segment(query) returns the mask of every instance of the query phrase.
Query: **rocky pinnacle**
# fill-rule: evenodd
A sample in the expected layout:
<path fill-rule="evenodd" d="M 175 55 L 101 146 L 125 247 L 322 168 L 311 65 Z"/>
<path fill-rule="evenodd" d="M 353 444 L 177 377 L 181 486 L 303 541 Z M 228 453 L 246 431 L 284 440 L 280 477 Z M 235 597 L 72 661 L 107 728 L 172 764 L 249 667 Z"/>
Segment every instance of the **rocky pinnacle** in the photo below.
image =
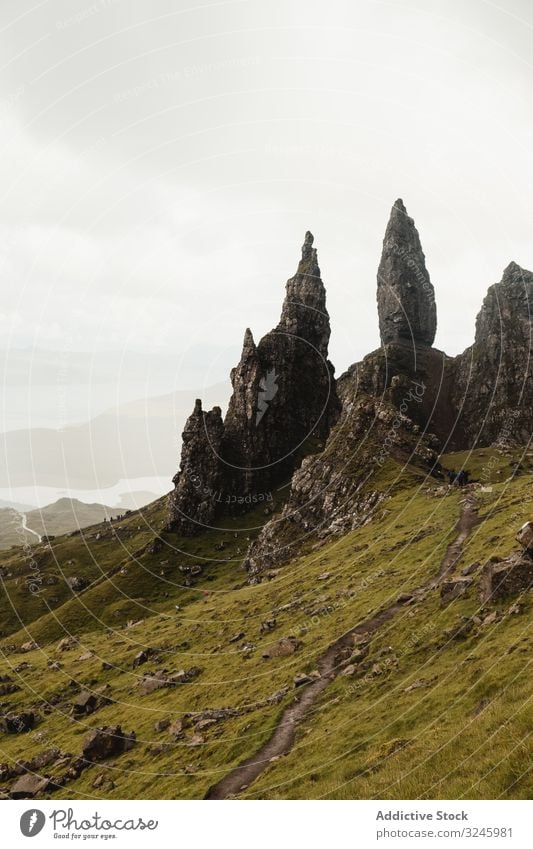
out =
<path fill-rule="evenodd" d="M 244 512 L 263 500 L 272 498 L 272 490 L 281 483 L 287 482 L 306 454 L 320 441 L 325 439 L 340 410 L 333 368 L 327 357 L 330 330 L 325 288 L 322 281 L 312 234 L 307 231 L 296 274 L 287 281 L 285 298 L 279 323 L 256 344 L 249 328 L 245 333 L 240 361 L 231 373 L 232 394 L 223 423 L 218 408 L 204 414 L 199 401 L 185 426 L 180 470 L 173 480 L 174 490 L 170 497 L 169 528 L 185 535 L 192 535 L 211 525 L 220 512 Z"/>
<path fill-rule="evenodd" d="M 287 281 L 285 298 L 279 323 L 276 330 L 281 333 L 286 333 L 304 340 L 315 348 L 322 356 L 326 356 L 330 335 L 330 325 L 326 305 L 326 292 L 321 277 L 316 250 L 313 246 L 314 236 L 307 230 L 302 248 L 302 256 L 295 275 Z"/>
<path fill-rule="evenodd" d="M 419 235 L 412 218 L 408 216 L 402 200 L 398 199 L 392 208 L 384 239 L 381 260 L 378 271 L 377 297 L 380 333 L 383 344 L 406 341 L 411 343 L 428 346 L 433 344 L 436 331 L 436 309 L 433 285 L 425 265 L 425 258 L 421 245 Z"/>

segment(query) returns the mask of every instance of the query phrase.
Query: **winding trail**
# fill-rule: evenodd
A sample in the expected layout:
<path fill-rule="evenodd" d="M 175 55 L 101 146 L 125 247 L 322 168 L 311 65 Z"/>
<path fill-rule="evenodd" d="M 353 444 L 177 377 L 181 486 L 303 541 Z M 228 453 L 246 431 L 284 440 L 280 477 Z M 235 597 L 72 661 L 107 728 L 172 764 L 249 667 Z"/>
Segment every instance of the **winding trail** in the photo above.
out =
<path fill-rule="evenodd" d="M 220 800 L 234 797 L 242 790 L 247 788 L 266 768 L 272 758 L 287 754 L 292 748 L 295 740 L 297 727 L 319 696 L 342 670 L 347 651 L 354 650 L 354 635 L 367 636 L 372 635 L 385 623 L 393 618 L 406 604 L 406 600 L 392 603 L 372 617 L 355 626 L 329 646 L 318 662 L 319 678 L 303 688 L 301 697 L 285 709 L 273 733 L 267 742 L 219 781 L 210 787 L 204 798 L 210 800 Z M 462 500 L 459 518 L 455 528 L 457 536 L 447 549 L 436 576 L 414 590 L 408 595 L 418 598 L 438 586 L 445 577 L 453 572 L 456 564 L 463 552 L 464 544 L 474 526 L 479 522 L 476 500 L 469 490 Z"/>
<path fill-rule="evenodd" d="M 22 530 L 37 537 L 38 542 L 41 542 L 41 535 L 27 526 L 27 515 L 24 513 L 18 513 L 21 517 L 22 521 Z"/>

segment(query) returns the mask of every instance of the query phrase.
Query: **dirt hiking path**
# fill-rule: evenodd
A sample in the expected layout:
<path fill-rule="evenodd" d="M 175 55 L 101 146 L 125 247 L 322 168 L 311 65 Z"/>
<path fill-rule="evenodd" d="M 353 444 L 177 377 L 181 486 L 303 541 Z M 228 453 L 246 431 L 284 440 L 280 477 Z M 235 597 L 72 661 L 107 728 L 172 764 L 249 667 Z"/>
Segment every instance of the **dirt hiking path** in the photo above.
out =
<path fill-rule="evenodd" d="M 372 617 L 355 626 L 329 646 L 318 662 L 319 678 L 303 688 L 299 699 L 285 709 L 273 733 L 267 742 L 218 782 L 210 787 L 204 799 L 219 800 L 234 797 L 249 786 L 267 767 L 271 759 L 287 754 L 291 750 L 295 740 L 297 727 L 319 696 L 341 671 L 347 654 L 355 648 L 354 636 L 369 637 L 385 623 L 390 620 L 410 601 L 409 597 L 404 601 L 395 601 Z M 460 516 L 455 528 L 457 536 L 447 549 L 436 576 L 408 595 L 418 598 L 428 590 L 435 588 L 447 575 L 451 574 L 463 552 L 464 543 L 473 528 L 479 521 L 476 502 L 472 492 L 467 492 L 461 502 Z"/>

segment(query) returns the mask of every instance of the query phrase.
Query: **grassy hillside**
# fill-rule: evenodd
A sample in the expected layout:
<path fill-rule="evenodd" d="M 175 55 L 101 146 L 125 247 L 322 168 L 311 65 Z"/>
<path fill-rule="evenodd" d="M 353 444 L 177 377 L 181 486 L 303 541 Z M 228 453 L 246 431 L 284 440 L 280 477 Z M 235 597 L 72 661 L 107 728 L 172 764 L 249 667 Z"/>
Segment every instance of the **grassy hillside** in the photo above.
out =
<path fill-rule="evenodd" d="M 22 525 L 22 517 L 20 513 L 11 508 L 0 508 L 0 551 L 9 549 L 13 546 L 20 546 L 29 543 L 35 542 L 35 535 L 25 530 Z"/>
<path fill-rule="evenodd" d="M 240 564 L 247 545 L 268 518 L 262 510 L 191 540 L 166 535 L 153 545 L 164 523 L 166 505 L 163 499 L 121 520 L 31 548 L 12 550 L 2 556 L 3 584 L 0 613 L 3 657 L 0 664 L 2 713 L 33 710 L 39 717 L 32 731 L 0 735 L 1 760 L 12 770 L 16 762 L 56 748 L 48 764 L 30 769 L 57 782 L 56 798 L 199 798 L 268 740 L 285 709 L 306 692 L 293 681 L 301 672 L 313 676 L 329 646 L 351 629 L 387 608 L 395 610 L 362 646 L 353 645 L 353 657 L 340 657 L 336 672 L 297 727 L 293 748 L 273 760 L 239 796 L 267 798 L 493 798 L 525 798 L 531 794 L 530 707 L 532 594 L 480 606 L 478 569 L 465 596 L 443 606 L 435 578 L 454 539 L 465 491 L 444 487 L 413 469 L 394 468 L 390 460 L 382 484 L 394 482 L 372 521 L 348 535 L 326 539 L 255 586 L 248 585 Z M 516 549 L 515 530 L 530 517 L 533 476 L 531 456 L 485 450 L 468 455 L 467 466 L 482 483 L 471 490 L 480 521 L 472 529 L 452 573 L 495 555 L 503 557 Z M 117 724 L 137 737 L 129 751 L 81 769 L 76 761 L 90 729 Z M 85 691 L 95 694 L 100 705 L 89 715 L 73 714 L 73 702 Z M 263 657 L 289 636 L 300 642 L 292 655 Z M 0 767 L 0 786 L 6 794 L 15 781 Z M 442 457 L 442 465 L 458 467 L 465 457 Z M 156 689 L 145 679 L 159 675 L 169 683 Z M 88 584 L 75 591 L 66 580 L 82 577 Z M 138 666 L 133 660 L 143 649 L 147 656 Z M 20 651 L 32 639 L 39 647 Z M 58 646 L 66 635 L 73 637 L 69 645 Z"/>

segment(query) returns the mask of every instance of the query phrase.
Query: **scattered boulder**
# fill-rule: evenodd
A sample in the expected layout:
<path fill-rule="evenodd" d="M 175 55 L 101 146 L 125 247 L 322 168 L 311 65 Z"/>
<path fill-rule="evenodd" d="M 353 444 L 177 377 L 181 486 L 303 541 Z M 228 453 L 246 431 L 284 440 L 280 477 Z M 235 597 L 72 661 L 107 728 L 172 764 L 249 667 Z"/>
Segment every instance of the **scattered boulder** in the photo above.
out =
<path fill-rule="evenodd" d="M 230 643 L 234 643 L 244 638 L 245 634 L 243 631 L 237 633 L 230 638 L 228 642 Z"/>
<path fill-rule="evenodd" d="M 501 619 L 501 617 L 497 610 L 492 610 L 488 615 L 484 617 L 481 623 L 481 626 L 484 627 L 494 624 Z"/>
<path fill-rule="evenodd" d="M 77 593 L 82 591 L 89 586 L 90 581 L 86 577 L 80 576 L 74 576 L 67 578 L 67 584 L 72 591 Z"/>
<path fill-rule="evenodd" d="M 313 679 L 310 675 L 300 672 L 295 675 L 293 680 L 295 688 L 312 683 Z"/>
<path fill-rule="evenodd" d="M 450 579 L 442 582 L 440 592 L 441 604 L 446 605 L 456 599 L 465 597 L 468 589 L 472 583 L 472 578 L 466 577 L 460 577 L 456 578 Z"/>
<path fill-rule="evenodd" d="M 263 652 L 262 657 L 266 659 L 277 657 L 285 657 L 294 654 L 301 645 L 301 641 L 294 637 L 290 636 L 283 638 L 271 646 Z"/>
<path fill-rule="evenodd" d="M 160 743 L 152 745 L 147 747 L 147 753 L 153 757 L 157 757 L 165 753 L 169 750 L 170 746 L 165 743 Z"/>
<path fill-rule="evenodd" d="M 77 646 L 78 642 L 75 638 L 69 635 L 61 639 L 57 646 L 57 651 L 67 651 Z"/>
<path fill-rule="evenodd" d="M 79 661 L 84 662 L 92 658 L 93 656 L 93 652 L 91 651 L 86 651 L 80 655 L 78 659 Z"/>
<path fill-rule="evenodd" d="M 516 540 L 524 547 L 525 552 L 527 552 L 531 555 L 533 555 L 533 521 L 527 521 L 520 529 L 516 536 Z"/>
<path fill-rule="evenodd" d="M 152 675 L 143 677 L 139 682 L 138 686 L 140 695 L 148 695 L 157 690 L 166 687 L 168 684 L 166 676 L 161 673 L 155 673 Z"/>
<path fill-rule="evenodd" d="M 20 646 L 20 653 L 27 653 L 39 649 L 39 645 L 35 641 L 31 640 L 26 642 Z"/>
<path fill-rule="evenodd" d="M 200 675 L 202 671 L 199 667 L 192 667 L 187 670 L 180 670 L 176 672 L 170 672 L 166 669 L 158 670 L 152 674 L 144 676 L 139 682 L 139 690 L 141 695 L 147 695 L 159 689 L 188 683 Z"/>
<path fill-rule="evenodd" d="M 187 670 L 182 670 L 170 674 L 168 678 L 168 685 L 172 686 L 176 684 L 185 684 L 190 682 L 199 676 L 202 671 L 199 667 L 192 667 Z"/>
<path fill-rule="evenodd" d="M 11 788 L 9 794 L 12 799 L 22 799 L 33 798 L 39 793 L 46 791 L 50 783 L 49 779 L 38 775 L 27 774 L 20 777 Z"/>
<path fill-rule="evenodd" d="M 0 731 L 7 734 L 17 734 L 29 732 L 34 726 L 35 722 L 35 716 L 33 712 L 28 712 L 24 711 L 19 713 L 10 713 L 0 718 Z"/>
<path fill-rule="evenodd" d="M 148 661 L 153 654 L 153 649 L 148 648 L 138 652 L 134 658 L 132 664 L 134 669 L 141 665 Z"/>
<path fill-rule="evenodd" d="M 82 754 L 85 760 L 92 762 L 104 760 L 107 758 L 118 755 L 132 748 L 136 740 L 135 732 L 124 733 L 120 725 L 115 726 L 106 726 L 94 729 L 88 734 L 84 741 L 82 749 Z"/>
<path fill-rule="evenodd" d="M 266 703 L 269 705 L 277 704 L 282 701 L 289 691 L 289 687 L 285 686 L 280 690 L 275 693 L 266 699 Z"/>
<path fill-rule="evenodd" d="M 156 733 L 160 733 L 168 729 L 170 725 L 170 721 L 168 718 L 157 720 L 154 724 L 154 730 Z"/>
<path fill-rule="evenodd" d="M 411 593 L 403 592 L 398 595 L 398 596 L 396 600 L 396 603 L 401 604 L 406 604 L 410 602 L 414 599 L 414 597 Z"/>
<path fill-rule="evenodd" d="M 364 645 L 360 648 L 358 648 L 352 652 L 349 658 L 349 663 L 360 663 L 368 654 L 369 649 L 368 645 Z"/>
<path fill-rule="evenodd" d="M 206 718 L 198 721 L 195 725 L 195 730 L 200 731 L 204 730 L 216 724 L 218 719 L 212 718 Z"/>
<path fill-rule="evenodd" d="M 185 717 L 180 717 L 172 722 L 168 727 L 168 732 L 171 736 L 176 737 L 180 736 L 183 732 L 186 726 Z"/>
<path fill-rule="evenodd" d="M 272 618 L 266 620 L 261 623 L 260 628 L 260 633 L 267 633 L 275 629 L 276 625 L 276 618 Z"/>
<path fill-rule="evenodd" d="M 92 788 L 96 789 L 100 788 L 104 788 L 107 792 L 115 787 L 115 783 L 104 773 L 100 773 L 95 779 L 92 783 Z"/>
<path fill-rule="evenodd" d="M 480 594 L 483 605 L 490 601 L 495 601 L 510 595 L 518 595 L 531 589 L 533 585 L 533 559 L 529 557 L 515 554 L 504 561 L 496 563 L 490 559 L 483 568 L 480 583 Z"/>
<path fill-rule="evenodd" d="M 99 700 L 95 694 L 84 690 L 77 698 L 73 704 L 72 713 L 77 716 L 84 714 L 88 715 L 96 711 L 99 706 Z"/>

